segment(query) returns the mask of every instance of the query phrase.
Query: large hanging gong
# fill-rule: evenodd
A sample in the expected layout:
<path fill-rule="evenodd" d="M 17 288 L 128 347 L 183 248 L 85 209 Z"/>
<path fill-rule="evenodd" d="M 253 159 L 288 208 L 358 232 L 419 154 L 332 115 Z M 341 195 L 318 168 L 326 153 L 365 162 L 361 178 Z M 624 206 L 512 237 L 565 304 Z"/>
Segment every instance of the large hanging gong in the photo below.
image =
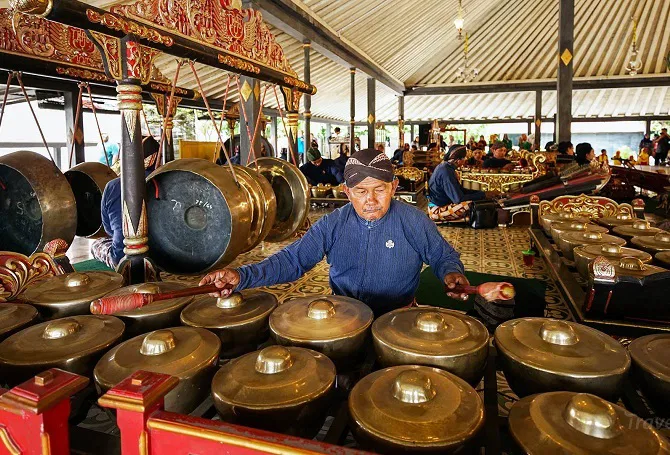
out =
<path fill-rule="evenodd" d="M 203 159 L 182 159 L 168 163 L 152 173 L 147 180 L 147 208 L 149 224 L 149 255 L 161 269 L 171 273 L 201 274 L 214 268 L 226 265 L 234 259 L 246 245 L 249 236 L 250 214 L 247 197 L 228 173 L 222 167 Z"/>
<path fill-rule="evenodd" d="M 275 157 L 274 149 L 270 143 L 265 137 L 261 136 L 260 138 L 261 146 L 261 150 L 256 150 L 255 151 L 257 157 Z M 240 147 L 240 135 L 238 134 L 233 137 L 233 143 L 231 148 L 231 141 L 229 137 L 224 143 L 225 147 L 228 152 L 229 156 L 232 156 L 237 148 Z M 225 156 L 222 150 L 220 148 L 219 152 L 219 158 L 221 162 L 224 162 Z M 265 149 L 265 151 L 262 150 L 263 146 Z"/>
<path fill-rule="evenodd" d="M 116 173 L 110 169 L 107 165 L 97 162 L 86 162 L 80 164 L 65 172 L 65 176 L 70 184 L 76 201 L 77 215 L 77 224 L 76 235 L 84 237 L 97 237 L 104 233 L 101 217 L 101 204 L 103 192 L 107 183 L 117 177 Z"/>
<path fill-rule="evenodd" d="M 279 242 L 287 239 L 294 235 L 305 223 L 309 212 L 309 189 L 307 180 L 300 170 L 295 166 L 286 161 L 276 158 L 265 157 L 257 160 L 258 170 L 270 183 L 275 194 L 277 203 L 277 210 L 275 222 L 265 241 Z M 250 165 L 256 170 L 255 164 Z"/>
<path fill-rule="evenodd" d="M 77 226 L 77 217 L 75 197 L 66 178 L 51 160 L 34 152 L 26 151 L 19 151 L 0 157 L 0 230 L 0 250 L 17 252 L 28 256 L 41 249 L 51 240 L 61 239 L 70 244 L 74 238 Z"/>

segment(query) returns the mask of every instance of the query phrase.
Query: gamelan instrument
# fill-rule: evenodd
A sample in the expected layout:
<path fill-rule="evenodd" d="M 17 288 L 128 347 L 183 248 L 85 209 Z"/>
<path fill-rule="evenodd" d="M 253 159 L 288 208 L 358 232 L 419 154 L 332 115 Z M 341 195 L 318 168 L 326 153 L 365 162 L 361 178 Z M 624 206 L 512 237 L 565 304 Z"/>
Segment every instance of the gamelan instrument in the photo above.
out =
<path fill-rule="evenodd" d="M 603 257 L 613 264 L 618 264 L 623 257 L 633 257 L 637 258 L 645 264 L 649 264 L 652 260 L 652 256 L 648 253 L 636 249 L 623 247 L 617 244 L 594 244 L 580 246 L 573 248 L 573 254 L 575 262 L 575 266 L 580 275 L 587 280 L 589 279 L 589 264 L 598 257 Z"/>
<path fill-rule="evenodd" d="M 327 356 L 315 351 L 298 347 L 270 346 L 260 351 L 249 353 L 228 362 L 216 373 L 211 384 L 212 395 L 216 409 L 222 420 L 229 422 L 286 434 L 311 438 L 315 436 L 322 427 L 331 399 L 336 377 L 335 365 Z"/>
<path fill-rule="evenodd" d="M 382 367 L 401 365 L 424 365 L 440 368 L 454 374 L 472 385 L 478 384 L 482 378 L 488 354 L 489 332 L 482 322 L 459 312 L 438 308 L 426 308 L 414 307 L 398 309 L 385 314 L 376 319 L 371 330 L 378 361 Z"/>
<path fill-rule="evenodd" d="M 588 245 L 616 244 L 622 247 L 626 245 L 626 241 L 619 237 L 599 232 L 589 231 L 570 231 L 572 232 L 567 232 L 558 238 L 558 245 L 564 257 L 574 262 L 574 256 L 573 251 L 577 246 Z"/>
<path fill-rule="evenodd" d="M 541 226 L 547 235 L 551 235 L 551 227 L 553 223 L 559 223 L 571 221 L 577 222 L 581 223 L 586 224 L 590 222 L 590 217 L 586 214 L 582 216 L 572 212 L 563 211 L 556 213 L 548 213 L 539 217 L 540 226 Z"/>
<path fill-rule="evenodd" d="M 659 233 L 663 233 L 670 234 L 658 228 L 652 227 L 648 220 L 636 220 L 630 225 L 623 225 L 613 228 L 613 234 L 621 237 L 630 242 L 633 237 L 650 236 L 652 237 Z"/>
<path fill-rule="evenodd" d="M 115 272 L 105 271 L 77 272 L 51 277 L 40 281 L 27 288 L 21 296 L 21 299 L 33 305 L 37 308 L 44 319 L 56 319 L 69 316 L 89 314 L 89 308 L 92 301 L 122 287 L 123 283 L 123 277 Z"/>
<path fill-rule="evenodd" d="M 211 332 L 205 329 L 189 327 L 174 327 L 167 329 L 162 329 L 135 337 L 120 344 L 105 354 L 97 363 L 94 370 L 94 377 L 99 392 L 103 393 L 137 371 L 141 370 L 172 375 L 179 378 L 179 385 L 164 397 L 166 410 L 175 412 L 190 413 L 209 395 L 211 381 L 215 372 L 221 344 L 219 338 Z"/>
<path fill-rule="evenodd" d="M 615 216 L 611 217 L 607 217 L 595 218 L 594 221 L 599 224 L 608 228 L 608 229 L 612 229 L 619 226 L 627 225 L 631 225 L 638 219 L 627 213 L 620 213 Z"/>
<path fill-rule="evenodd" d="M 512 436 L 524 452 L 529 455 L 541 455 L 586 454 L 611 455 L 629 453 L 653 455 L 670 453 L 670 444 L 654 427 L 621 407 L 592 394 L 559 391 L 526 397 L 515 403 L 510 411 L 509 418 L 509 426 Z"/>
<path fill-rule="evenodd" d="M 378 453 L 404 453 L 409 452 L 432 453 L 468 453 L 469 444 L 477 435 L 484 423 L 484 408 L 482 400 L 476 391 L 465 381 L 450 373 L 440 369 L 423 366 L 395 366 L 371 373 L 358 382 L 351 391 L 348 402 L 352 432 L 357 442 L 364 448 L 373 450 Z"/>
<path fill-rule="evenodd" d="M 638 257 L 623 257 L 618 261 L 609 261 L 605 258 L 599 256 L 589 264 L 589 289 L 583 309 L 587 314 L 604 318 L 618 318 L 632 320 L 643 320 L 670 323 L 670 309 L 667 304 L 670 281 L 670 270 L 644 263 Z"/>
<path fill-rule="evenodd" d="M 583 223 L 576 221 L 569 221 L 567 222 L 557 222 L 551 223 L 550 232 L 554 243 L 558 244 L 562 235 L 568 232 L 595 232 L 603 234 L 606 234 L 610 231 L 605 227 L 590 223 Z"/>
<path fill-rule="evenodd" d="M 231 145 L 231 139 L 229 138 L 224 142 L 225 150 L 232 156 L 234 151 L 240 147 L 240 136 L 241 135 L 237 134 L 232 137 L 233 141 Z M 261 148 L 265 147 L 265 154 L 262 156 L 275 156 L 274 149 L 269 140 L 261 135 L 259 135 L 261 144 Z M 223 162 L 226 158 L 223 152 L 223 148 L 216 152 L 218 153 L 218 158 Z M 255 150 L 256 153 L 260 158 L 261 150 Z M 239 116 L 238 119 L 239 122 Z"/>
<path fill-rule="evenodd" d="M 632 237 L 630 241 L 633 246 L 641 249 L 651 254 L 654 254 L 665 251 L 670 251 L 670 232 L 663 231 L 651 236 L 638 236 Z"/>
<path fill-rule="evenodd" d="M 208 329 L 217 335 L 221 341 L 220 357 L 225 359 L 238 357 L 243 354 L 257 350 L 259 345 L 266 341 L 269 337 L 269 318 L 271 313 L 278 305 L 277 298 L 271 293 L 255 290 L 244 290 L 240 292 L 234 292 L 230 296 L 217 298 L 209 296 L 198 298 L 181 312 L 181 322 L 185 325 Z"/>
<path fill-rule="evenodd" d="M 104 314 L 109 315 L 141 308 L 154 302 L 169 300 L 179 298 L 218 292 L 226 288 L 220 288 L 213 284 L 198 286 L 187 288 L 178 288 L 164 292 L 148 292 L 155 290 L 148 286 L 139 286 L 136 291 L 129 293 L 109 295 L 95 300 L 90 303 L 90 312 L 93 314 Z M 226 289 L 233 289 L 229 285 Z"/>
<path fill-rule="evenodd" d="M 16 303 L 2 303 L 0 306 L 0 342 L 18 331 L 19 331 L 37 320 L 38 316 L 37 310 L 31 305 Z"/>
<path fill-rule="evenodd" d="M 662 266 L 665 268 L 670 269 L 670 250 L 666 251 L 664 251 L 657 253 L 654 257 L 657 262 Z"/>
<path fill-rule="evenodd" d="M 321 352 L 330 358 L 339 367 L 346 367 L 356 363 L 363 352 L 363 346 L 374 318 L 372 310 L 362 302 L 348 297 L 334 295 L 330 296 L 305 297 L 287 301 L 277 307 L 270 316 L 269 323 L 272 338 L 280 345 L 304 347 Z"/>
<path fill-rule="evenodd" d="M 47 243 L 55 239 L 61 239 L 69 245 L 74 238 L 77 226 L 76 200 L 69 183 L 65 177 L 52 161 L 34 152 L 26 151 L 19 151 L 0 157 L 0 236 L 0 250 L 16 252 L 29 256 L 34 253 L 42 250 Z"/>
<path fill-rule="evenodd" d="M 626 350 L 619 342 L 607 335 L 589 327 L 572 322 L 543 318 L 522 318 L 504 322 L 496 329 L 494 339 L 507 381 L 513 391 L 521 397 L 533 394 L 561 390 L 591 393 L 613 401 L 617 400 L 622 390 L 624 380 L 632 362 Z"/>
<path fill-rule="evenodd" d="M 643 393 L 648 399 L 649 404 L 661 415 L 670 416 L 670 354 L 670 334 L 655 334 L 641 337 L 634 340 L 629 344 L 628 348 L 633 364 L 633 371 L 636 381 L 640 386 Z"/>
<path fill-rule="evenodd" d="M 139 308 L 118 311 L 113 314 L 126 324 L 126 338 L 133 337 L 145 333 L 156 330 L 180 325 L 180 312 L 193 300 L 191 296 L 178 296 L 165 300 L 161 300 Z M 115 297 L 138 293 L 143 294 L 151 294 L 170 293 L 184 289 L 185 285 L 177 282 L 165 281 L 163 282 L 151 282 L 128 286 L 109 293 L 104 297 Z"/>
<path fill-rule="evenodd" d="M 568 194 L 589 194 L 603 184 L 603 180 L 609 177 L 598 174 L 581 176 L 560 182 L 548 187 L 535 190 L 530 192 L 525 192 L 509 193 L 507 198 L 502 201 L 503 208 L 512 208 L 521 205 L 529 205 L 531 196 L 536 195 L 542 200 L 552 199 L 556 197 Z"/>
<path fill-rule="evenodd" d="M 506 282 L 490 282 L 486 283 L 483 283 L 477 286 L 469 286 L 458 285 L 452 289 L 445 286 L 445 291 L 451 293 L 473 295 L 477 295 L 488 301 L 502 300 L 504 301 L 513 299 L 515 297 L 516 293 L 513 285 Z"/>
<path fill-rule="evenodd" d="M 50 368 L 58 368 L 87 377 L 91 377 L 95 364 L 106 351 L 120 340 L 124 332 L 124 323 L 114 316 L 101 316 L 85 315 L 62 318 L 38 324 L 24 329 L 12 335 L 0 343 L 0 381 L 13 385 L 18 384 Z"/>
<path fill-rule="evenodd" d="M 107 165 L 97 162 L 85 162 L 77 165 L 65 172 L 65 176 L 70 185 L 75 198 L 77 211 L 77 222 L 76 235 L 91 238 L 106 235 L 102 225 L 101 208 L 102 197 L 106 184 L 117 177 L 116 173 Z"/>

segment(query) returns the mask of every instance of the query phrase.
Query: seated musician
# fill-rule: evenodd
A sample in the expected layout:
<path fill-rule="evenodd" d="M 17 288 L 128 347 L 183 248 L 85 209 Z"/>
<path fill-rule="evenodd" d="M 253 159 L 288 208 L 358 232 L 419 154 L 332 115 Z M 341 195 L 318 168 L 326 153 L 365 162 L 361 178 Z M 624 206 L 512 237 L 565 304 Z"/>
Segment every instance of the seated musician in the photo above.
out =
<path fill-rule="evenodd" d="M 473 152 L 473 156 L 469 158 L 466 162 L 467 165 L 473 167 L 482 167 L 484 163 L 484 154 L 483 150 L 479 149 L 475 149 Z"/>
<path fill-rule="evenodd" d="M 231 163 L 235 165 L 240 165 L 241 161 L 240 154 L 240 148 L 238 144 L 235 148 L 234 152 L 230 159 Z M 219 154 L 219 158 L 217 158 L 216 163 L 218 165 L 227 165 L 227 160 L 223 151 L 223 147 L 221 147 Z M 226 151 L 230 154 L 230 149 Z M 263 156 L 265 155 L 260 155 Z"/>
<path fill-rule="evenodd" d="M 462 146 L 450 151 L 445 157 L 445 161 L 436 167 L 429 181 L 429 203 L 428 210 L 430 218 L 435 221 L 454 221 L 463 219 L 469 210 L 471 202 L 495 196 L 498 192 L 486 192 L 467 189 L 462 187 L 456 175 L 456 169 L 464 164 L 466 155 L 466 148 Z"/>
<path fill-rule="evenodd" d="M 594 160 L 595 156 L 595 152 L 593 148 L 590 143 L 581 143 L 576 146 L 575 160 L 578 164 L 583 165 L 590 164 Z"/>
<path fill-rule="evenodd" d="M 558 144 L 558 154 L 556 160 L 557 164 L 569 164 L 574 162 L 574 149 L 573 144 L 569 141 L 563 141 Z"/>
<path fill-rule="evenodd" d="M 124 242 L 121 201 L 121 182 L 120 178 L 116 178 L 107 183 L 103 192 L 101 204 L 101 209 L 102 223 L 105 231 L 109 237 L 102 238 L 94 241 L 91 247 L 91 253 L 94 258 L 104 263 L 109 267 L 115 269 L 124 256 Z M 154 170 L 157 159 L 156 155 L 159 150 L 159 143 L 151 136 L 145 136 L 142 142 L 144 158 L 145 174 L 147 176 Z"/>
<path fill-rule="evenodd" d="M 468 284 L 458 252 L 444 239 L 435 226 L 421 211 L 410 205 L 393 199 L 398 183 L 394 176 L 391 161 L 386 155 L 373 149 L 364 149 L 352 155 L 346 165 L 344 190 L 351 202 L 319 219 L 301 239 L 259 263 L 245 265 L 236 269 L 228 268 L 209 273 L 200 281 L 200 285 L 213 283 L 222 290 L 214 296 L 228 296 L 231 291 L 223 288 L 231 285 L 235 291 L 295 281 L 325 258 L 329 263 L 330 286 L 335 294 L 355 298 L 367 304 L 377 316 L 412 303 L 419 284 L 419 276 L 424 263 L 429 264 L 439 278 L 451 289 L 458 285 Z M 453 297 L 467 299 L 466 295 L 449 293 Z"/>
<path fill-rule="evenodd" d="M 343 178 L 342 173 L 335 163 L 333 159 L 323 159 L 318 149 L 311 147 L 306 154 L 308 162 L 301 166 L 300 169 L 307 179 L 309 184 L 314 186 L 320 184 L 338 185 L 343 182 Z"/>
<path fill-rule="evenodd" d="M 482 166 L 483 168 L 498 169 L 507 167 L 511 165 L 513 166 L 512 162 L 506 158 L 507 150 L 500 141 L 496 141 L 491 147 L 492 152 L 493 156 L 489 159 L 485 160 Z"/>
<path fill-rule="evenodd" d="M 642 148 L 639 154 L 638 159 L 637 161 L 639 165 L 649 165 L 650 149 L 647 147 L 643 147 L 645 148 Z"/>
<path fill-rule="evenodd" d="M 408 143 L 405 143 L 403 147 L 396 150 L 395 151 L 391 161 L 392 161 L 392 164 L 397 165 L 402 165 L 404 153 L 410 151 L 410 147 Z"/>

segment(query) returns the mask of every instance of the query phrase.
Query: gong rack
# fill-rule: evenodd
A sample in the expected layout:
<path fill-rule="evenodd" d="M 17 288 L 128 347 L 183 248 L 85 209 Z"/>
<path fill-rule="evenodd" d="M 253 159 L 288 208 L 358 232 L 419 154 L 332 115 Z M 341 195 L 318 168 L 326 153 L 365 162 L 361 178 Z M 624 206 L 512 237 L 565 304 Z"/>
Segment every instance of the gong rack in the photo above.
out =
<path fill-rule="evenodd" d="M 116 418 L 109 409 L 108 415 L 117 422 L 120 432 L 105 433 L 77 425 L 77 420 L 69 419 L 71 406 L 70 396 L 74 394 L 74 404 L 83 389 L 89 397 L 92 388 L 83 377 L 56 369 L 49 370 L 9 391 L 0 388 L 0 440 L 9 453 L 62 455 L 70 453 L 140 455 L 151 453 L 198 454 L 205 455 L 222 453 L 243 454 L 285 453 L 353 455 L 367 453 L 358 449 L 350 433 L 347 400 L 348 392 L 356 382 L 376 368 L 374 351 L 369 345 L 364 360 L 356 372 L 338 376 L 335 398 L 322 429 L 314 441 L 225 423 L 216 419 L 216 411 L 210 395 L 189 415 L 185 415 L 164 411 L 162 398 L 177 384 L 178 379 L 168 375 L 139 371 L 120 383 L 99 401 L 103 404 L 116 407 Z M 508 429 L 507 411 L 499 404 L 502 397 L 514 402 L 518 399 L 505 389 L 501 390 L 498 379 L 502 372 L 495 347 L 490 345 L 484 377 L 476 390 L 483 394 L 485 424 L 475 439 L 474 453 L 515 455 L 523 453 L 516 445 Z M 670 419 L 655 414 L 632 380 L 627 378 L 620 404 L 665 434 L 670 434 Z M 0 443 L 0 453 L 4 453 Z"/>

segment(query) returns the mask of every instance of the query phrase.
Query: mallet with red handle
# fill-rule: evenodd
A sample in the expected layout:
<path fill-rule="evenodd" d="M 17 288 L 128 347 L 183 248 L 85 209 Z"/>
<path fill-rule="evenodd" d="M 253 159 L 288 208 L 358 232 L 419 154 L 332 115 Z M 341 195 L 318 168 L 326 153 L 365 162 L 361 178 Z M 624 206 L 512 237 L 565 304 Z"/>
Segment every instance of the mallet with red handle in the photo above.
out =
<path fill-rule="evenodd" d="M 487 301 L 504 300 L 512 300 L 515 296 L 515 290 L 512 284 L 505 282 L 490 282 L 486 283 L 483 283 L 477 286 L 467 285 L 469 286 L 458 285 L 452 289 L 445 287 L 447 292 L 458 294 L 479 295 Z"/>
<path fill-rule="evenodd" d="M 90 306 L 90 310 L 92 314 L 110 315 L 120 312 L 133 310 L 150 304 L 157 301 L 166 300 L 175 298 L 199 295 L 220 292 L 227 289 L 232 290 L 234 286 L 228 285 L 220 288 L 213 284 L 198 286 L 169 292 L 150 294 L 152 293 L 136 293 L 114 296 L 104 297 L 93 301 Z"/>

